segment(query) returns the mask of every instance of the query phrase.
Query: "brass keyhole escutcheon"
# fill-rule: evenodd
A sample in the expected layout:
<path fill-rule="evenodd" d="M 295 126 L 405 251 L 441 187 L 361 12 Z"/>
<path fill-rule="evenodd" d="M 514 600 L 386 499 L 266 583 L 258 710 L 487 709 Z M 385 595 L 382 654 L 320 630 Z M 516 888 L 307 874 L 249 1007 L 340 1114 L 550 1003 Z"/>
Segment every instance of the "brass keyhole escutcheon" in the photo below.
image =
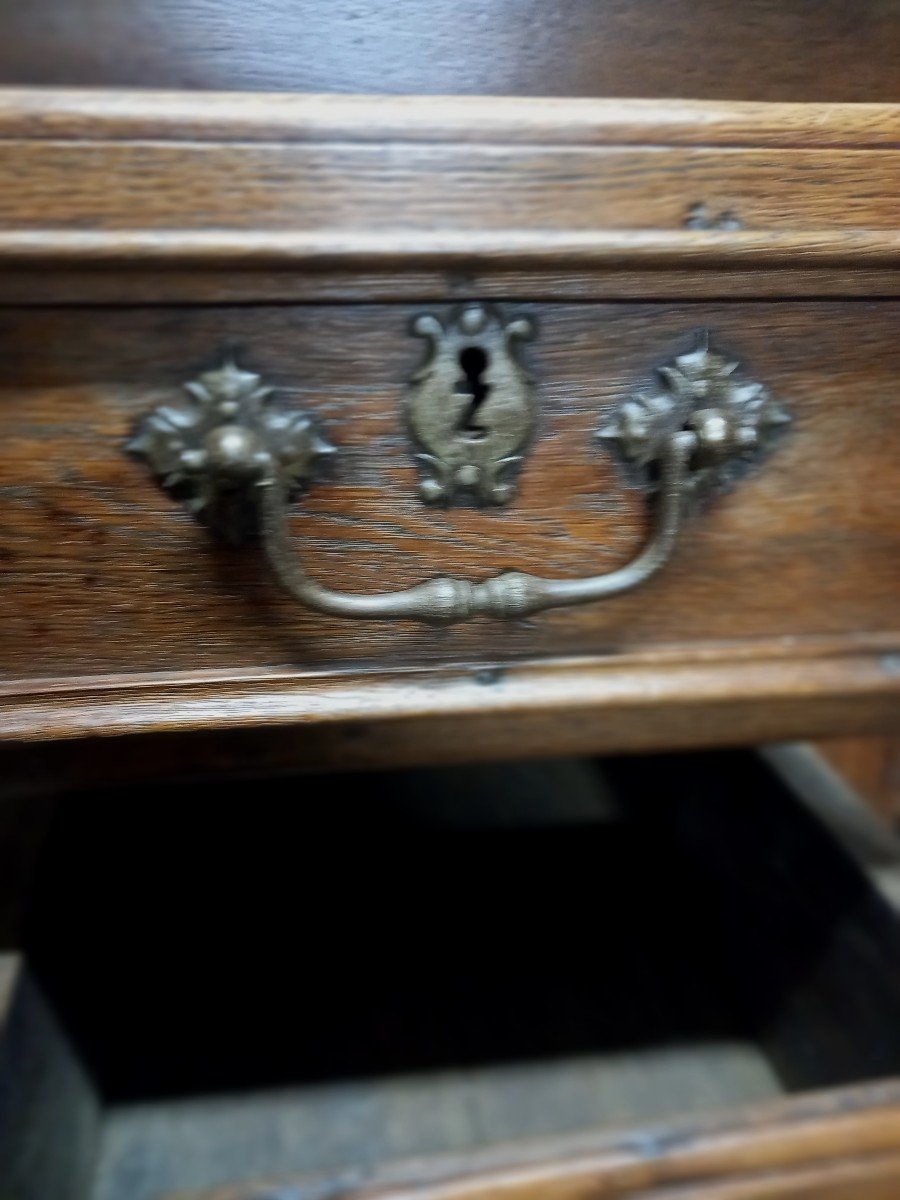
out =
<path fill-rule="evenodd" d="M 532 336 L 532 322 L 519 317 L 506 322 L 497 309 L 472 304 L 454 311 L 445 324 L 432 314 L 421 314 L 413 324 L 413 333 L 428 340 L 427 360 L 413 377 L 406 403 L 407 424 L 418 451 L 416 457 L 423 473 L 419 491 L 425 503 L 450 505 L 464 499 L 486 506 L 507 504 L 515 494 L 517 473 L 535 425 L 535 408 L 533 382 L 519 359 L 518 342 Z"/>

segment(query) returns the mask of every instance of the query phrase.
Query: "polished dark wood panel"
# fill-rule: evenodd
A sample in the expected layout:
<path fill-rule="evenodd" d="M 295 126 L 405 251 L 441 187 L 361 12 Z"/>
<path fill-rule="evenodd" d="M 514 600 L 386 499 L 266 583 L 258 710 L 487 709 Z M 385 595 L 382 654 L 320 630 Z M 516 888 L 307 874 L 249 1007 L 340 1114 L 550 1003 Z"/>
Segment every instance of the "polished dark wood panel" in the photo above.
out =
<path fill-rule="evenodd" d="M 335 0 L 325 4 L 310 0 L 133 0 L 81 0 L 76 9 L 68 0 L 40 0 L 32 4 L 4 4 L 0 13 L 0 80 L 9 83 L 307 91 L 585 96 L 638 96 L 851 101 L 898 98 L 897 46 L 900 41 L 900 15 L 893 0 L 870 0 L 850 6 L 842 0 L 758 0 L 738 6 L 727 0 L 572 0 L 550 5 L 541 0 L 366 0 Z"/>

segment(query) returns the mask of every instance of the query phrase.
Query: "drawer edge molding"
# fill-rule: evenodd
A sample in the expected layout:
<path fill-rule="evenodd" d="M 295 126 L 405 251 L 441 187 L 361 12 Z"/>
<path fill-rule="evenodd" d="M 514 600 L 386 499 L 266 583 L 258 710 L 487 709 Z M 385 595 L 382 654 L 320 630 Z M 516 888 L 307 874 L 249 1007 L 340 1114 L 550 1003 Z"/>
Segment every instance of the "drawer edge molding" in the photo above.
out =
<path fill-rule="evenodd" d="M 0 139 L 75 140 L 91 137 L 100 140 L 284 141 L 415 142 L 452 141 L 468 143 L 503 142 L 511 144 L 693 145 L 840 148 L 846 145 L 896 149 L 900 141 L 900 106 L 889 103 L 782 103 L 776 102 L 478 96 L 297 94 L 100 88 L 4 87 L 0 89 Z"/>
<path fill-rule="evenodd" d="M 791 270 L 900 268 L 900 230 L 830 227 L 809 230 L 633 229 L 562 231 L 511 228 L 497 231 L 405 230 L 331 232 L 318 230 L 294 231 L 163 229 L 76 230 L 55 228 L 0 231 L 0 269 L 35 266 L 74 268 L 178 267 L 222 271 L 297 269 L 386 272 L 463 265 L 480 271 L 511 270 L 546 272 L 567 268 L 601 272 L 632 267 L 635 271 L 688 269 L 708 272 L 730 266 L 752 270 L 774 269 Z"/>
<path fill-rule="evenodd" d="M 723 647 L 582 660 L 554 660 L 313 675 L 291 672 L 267 672 L 236 676 L 214 673 L 200 679 L 183 674 L 12 681 L 0 690 L 0 744 L 64 741 L 137 735 L 226 730 L 269 735 L 290 729 L 292 753 L 311 765 L 341 767 L 573 753 L 577 754 L 747 744 L 859 733 L 888 733 L 900 730 L 900 631 L 864 642 L 802 643 Z"/>
<path fill-rule="evenodd" d="M 215 291 L 218 299 L 410 297 L 465 299 L 492 284 L 499 294 L 523 296 L 536 290 L 588 296 L 660 293 L 680 271 L 721 294 L 857 293 L 862 272 L 896 272 L 900 257 L 896 204 L 900 177 L 900 105 L 791 105 L 409 97 L 244 96 L 0 89 L 0 299 L 71 303 L 72 272 L 85 302 L 101 297 L 134 299 L 136 275 L 155 296 L 195 302 Z M 869 293 L 893 294 L 896 277 L 869 279 Z"/>

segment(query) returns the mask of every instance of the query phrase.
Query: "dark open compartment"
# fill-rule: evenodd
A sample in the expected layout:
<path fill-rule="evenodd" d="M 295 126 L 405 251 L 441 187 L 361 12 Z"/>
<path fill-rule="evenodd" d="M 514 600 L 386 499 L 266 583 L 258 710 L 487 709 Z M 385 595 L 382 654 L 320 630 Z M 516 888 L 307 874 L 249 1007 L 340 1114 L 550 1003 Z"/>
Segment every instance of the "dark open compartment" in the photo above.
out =
<path fill-rule="evenodd" d="M 333 1169 L 583 1128 L 622 1127 L 767 1099 L 781 1092 L 842 1085 L 900 1074 L 900 926 L 864 871 L 756 756 L 738 753 L 370 775 L 212 784 L 205 794 L 175 787 L 68 797 L 61 805 L 44 853 L 27 923 L 26 958 L 101 1096 L 105 1116 L 93 1194 L 100 1200 L 137 1200 L 243 1177 Z"/>

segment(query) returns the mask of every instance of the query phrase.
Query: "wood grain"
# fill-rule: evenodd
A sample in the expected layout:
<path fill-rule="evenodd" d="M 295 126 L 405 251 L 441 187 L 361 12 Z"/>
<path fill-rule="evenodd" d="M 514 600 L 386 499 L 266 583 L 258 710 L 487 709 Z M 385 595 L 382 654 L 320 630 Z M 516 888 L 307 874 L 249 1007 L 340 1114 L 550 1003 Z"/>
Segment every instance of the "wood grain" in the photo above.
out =
<path fill-rule="evenodd" d="M 0 136 L 3 140 L 170 141 L 207 144 L 223 142 L 377 144 L 382 142 L 575 146 L 684 146 L 753 149 L 897 150 L 898 106 L 892 96 L 877 97 L 878 103 L 759 103 L 732 98 L 726 101 L 586 98 L 569 95 L 560 98 L 500 97 L 441 95 L 391 96 L 379 92 L 357 95 L 301 94 L 257 94 L 97 88 L 23 88 L 0 86 Z"/>
<path fill-rule="evenodd" d="M 645 96 L 738 99 L 859 101 L 898 98 L 896 49 L 900 35 L 900 18 L 893 0 L 870 0 L 850 8 L 840 0 L 758 0 L 740 7 L 726 0 L 570 0 L 550 7 L 535 0 L 369 0 L 364 6 L 349 0 L 270 0 L 265 6 L 237 0 L 82 0 L 76 14 L 67 0 L 42 0 L 33 6 L 5 4 L 0 15 L 0 79 L 12 83 L 305 91 L 565 96 Z"/>
<path fill-rule="evenodd" d="M 314 768 L 340 769 L 577 754 L 754 744 L 781 739 L 896 730 L 898 717 L 896 653 L 885 651 L 835 653 L 814 642 L 790 648 L 755 643 L 710 654 L 698 646 L 687 647 L 680 658 L 652 651 L 645 656 L 599 656 L 581 663 L 499 664 L 380 673 L 362 666 L 323 676 L 299 671 L 291 673 L 110 675 L 68 680 L 13 681 L 5 688 L 0 713 L 0 739 L 11 742 L 83 739 L 51 750 L 8 745 L 1 756 L 7 787 L 14 791 L 96 784 L 112 779 Z M 145 745 L 121 734 L 174 734 Z M 210 736 L 179 741 L 177 734 L 205 730 Z M 97 738 L 115 735 L 99 760 Z"/>
<path fill-rule="evenodd" d="M 897 293 L 900 108 L 885 104 L 860 107 L 547 102 L 299 97 L 205 97 L 18 92 L 0 95 L 0 342 L 5 350 L 0 396 L 7 450 L 0 471 L 0 547 L 9 584 L 0 599 L 0 669 L 9 737 L 82 736 L 99 727 L 121 732 L 315 721 L 341 732 L 374 707 L 401 725 L 418 713 L 449 714 L 430 744 L 443 757 L 477 711 L 492 709 L 493 746 L 508 746 L 512 734 L 500 707 L 472 697 L 470 671 L 552 659 L 549 678 L 574 684 L 562 659 L 590 660 L 561 713 L 622 710 L 615 726 L 536 735 L 535 746 L 647 745 L 635 714 L 666 713 L 655 734 L 668 746 L 777 733 L 794 736 L 889 728 L 896 719 L 900 526 L 893 399 L 900 358 L 893 330 Z M 292 520 L 298 547 L 325 582 L 364 591 L 448 573 L 479 580 L 505 567 L 553 575 L 593 574 L 629 560 L 646 532 L 645 502 L 593 440 L 614 405 L 706 330 L 794 411 L 795 427 L 772 461 L 694 519 L 672 567 L 648 588 L 607 604 L 510 625 L 473 624 L 442 632 L 314 619 L 284 599 L 252 553 L 223 551 L 121 451 L 137 418 L 228 351 L 318 418 L 340 451 L 332 476 L 314 489 Z M 403 393 L 420 354 L 407 325 L 427 301 L 493 297 L 536 318 L 539 334 L 527 354 L 539 386 L 541 422 L 516 503 L 504 512 L 424 509 L 401 415 Z M 692 728 L 675 712 L 676 692 L 653 677 L 646 655 L 668 658 L 669 679 L 696 686 L 694 718 L 728 695 L 737 707 Z M 398 673 L 463 666 L 436 706 Z M 684 227 L 694 203 L 735 212 L 742 229 L 698 230 Z M 333 671 L 375 672 L 353 701 Z M 739 645 L 754 647 L 758 674 L 738 680 Z M 472 737 L 465 750 L 483 756 L 489 739 Z M 639 303 L 583 303 L 598 297 L 637 297 Z M 540 711 L 526 694 L 502 702 Z M 866 297 L 825 302 L 828 292 Z"/>
<path fill-rule="evenodd" d="M 311 670 L 351 665 L 376 667 L 582 655 L 617 656 L 649 649 L 801 638 L 879 635 L 884 654 L 897 649 L 900 584 L 900 499 L 894 482 L 900 435 L 892 415 L 900 352 L 892 330 L 899 313 L 893 303 L 508 307 L 534 316 L 540 332 L 527 354 L 538 381 L 539 428 L 514 504 L 503 510 L 427 509 L 416 497 L 417 472 L 400 413 L 405 384 L 420 359 L 421 346 L 407 331 L 415 308 L 293 308 L 10 310 L 0 313 L 0 338 L 7 349 L 0 399 L 6 438 L 0 474 L 0 542 L 7 583 L 0 598 L 0 662 L 6 680 L 143 671 Z M 253 549 L 223 549 L 155 484 L 144 465 L 127 459 L 122 446 L 139 416 L 160 402 L 178 402 L 181 384 L 234 348 L 241 363 L 281 389 L 280 402 L 312 411 L 340 451 L 331 477 L 315 486 L 292 520 L 297 550 L 326 583 L 353 591 L 405 586 L 439 573 L 479 579 L 506 567 L 550 575 L 583 575 L 611 569 L 632 557 L 646 532 L 646 503 L 593 438 L 615 405 L 706 329 L 793 411 L 793 430 L 767 463 L 692 519 L 674 561 L 661 577 L 632 595 L 519 623 L 476 622 L 440 631 L 315 617 L 282 595 Z"/>
<path fill-rule="evenodd" d="M 800 265 L 790 259 L 774 264 L 768 247 L 751 246 L 741 271 L 730 269 L 721 239 L 728 235 L 702 235 L 665 245 L 663 259 L 637 265 L 613 254 L 584 264 L 579 253 L 571 261 L 533 247 L 530 265 L 507 255 L 455 263 L 430 256 L 400 260 L 395 251 L 361 260 L 331 255 L 327 266 L 304 256 L 311 243 L 289 237 L 261 238 L 254 251 L 281 264 L 264 268 L 235 261 L 235 238 L 221 240 L 230 269 L 210 253 L 216 237 L 189 242 L 163 237 L 155 247 L 150 239 L 70 238 L 65 232 L 9 242 L 14 259 L 0 270 L 0 305 L 236 304 L 317 302 L 322 303 L 420 302 L 525 299 L 536 302 L 645 299 L 716 299 L 894 297 L 900 295 L 900 274 L 894 266 L 885 265 L 884 244 L 871 257 L 882 265 L 859 265 L 833 237 L 819 261 Z M 678 266 L 678 255 L 693 245 L 692 268 Z M 187 250 L 194 254 L 193 268 L 178 259 Z M 141 260 L 126 257 L 129 244 L 142 254 Z"/>
<path fill-rule="evenodd" d="M 900 253 L 896 217 L 900 158 L 900 109 L 892 105 L 828 106 L 673 104 L 579 101 L 394 100 L 369 97 L 253 97 L 241 110 L 233 97 L 151 96 L 22 92 L 0 92 L 0 296 L 12 301 L 103 300 L 393 299 L 466 293 L 591 298 L 622 295 L 847 294 L 896 294 Z M 692 229 L 689 216 L 698 204 L 733 217 L 733 229 Z"/>

